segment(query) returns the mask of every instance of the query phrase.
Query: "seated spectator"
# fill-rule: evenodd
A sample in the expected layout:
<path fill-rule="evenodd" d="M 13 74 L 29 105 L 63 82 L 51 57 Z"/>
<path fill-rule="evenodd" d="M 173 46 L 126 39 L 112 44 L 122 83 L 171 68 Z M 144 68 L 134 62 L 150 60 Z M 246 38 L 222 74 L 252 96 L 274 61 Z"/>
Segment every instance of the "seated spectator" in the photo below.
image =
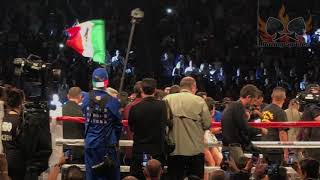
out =
<path fill-rule="evenodd" d="M 256 166 L 254 171 L 251 176 L 253 179 L 270 180 L 288 180 L 287 170 L 286 168 L 279 165 L 277 166 L 269 166 L 266 164 L 262 164 L 258 162 Z M 246 172 L 251 172 L 249 171 L 248 171 Z"/>
<path fill-rule="evenodd" d="M 211 175 L 210 180 L 226 180 L 225 172 L 222 170 L 216 170 L 214 171 L 213 171 Z"/>
<path fill-rule="evenodd" d="M 190 175 L 186 178 L 184 179 L 186 180 L 201 180 L 201 178 L 195 175 Z"/>
<path fill-rule="evenodd" d="M 284 167 L 279 167 L 279 172 L 278 174 L 272 173 L 273 174 L 268 174 L 268 179 L 271 180 L 288 180 L 287 169 Z"/>
<path fill-rule="evenodd" d="M 302 180 L 317 179 L 319 179 L 319 162 L 313 159 L 303 159 L 305 160 L 301 160 L 299 164 L 300 169 L 300 173 L 299 171 Z"/>
<path fill-rule="evenodd" d="M 66 170 L 66 174 L 64 180 L 84 180 L 84 174 L 78 166 L 71 166 Z"/>
<path fill-rule="evenodd" d="M 226 169 L 230 177 L 230 180 L 246 180 L 250 178 L 251 173 L 250 173 L 253 166 L 251 160 L 247 161 L 244 168 L 240 169 L 232 157 L 230 157 L 230 158 L 226 163 L 222 163 L 223 165 L 223 166 L 220 166 L 224 169 L 227 168 Z M 224 165 L 225 167 L 226 168 L 223 168 Z"/>
<path fill-rule="evenodd" d="M 257 163 L 257 164 L 254 171 L 251 176 L 254 179 L 259 179 L 263 180 L 269 178 L 266 176 L 267 168 L 267 164 Z"/>
<path fill-rule="evenodd" d="M 166 87 L 164 90 L 165 93 L 170 94 L 170 91 L 171 87 Z"/>
<path fill-rule="evenodd" d="M 122 179 L 123 180 L 138 180 L 136 177 L 132 176 L 128 176 Z"/>
<path fill-rule="evenodd" d="M 214 122 L 221 122 L 222 114 L 220 111 L 216 110 L 216 108 L 215 103 L 216 103 L 213 98 L 209 97 L 208 96 L 205 100 L 208 106 Z M 221 128 L 220 129 L 221 131 Z"/>
<path fill-rule="evenodd" d="M 208 97 L 206 100 L 206 102 L 209 108 L 212 118 L 212 122 L 221 122 L 222 117 L 222 113 L 220 111 L 216 110 L 215 102 L 216 103 L 213 99 L 214 98 Z M 210 130 L 214 135 L 215 133 L 216 138 L 220 141 L 222 141 L 222 137 L 221 128 L 219 127 L 217 128 L 210 128 Z"/>
<path fill-rule="evenodd" d="M 196 95 L 202 97 L 204 99 L 208 98 L 207 97 L 207 93 L 205 92 L 197 92 Z"/>
<path fill-rule="evenodd" d="M 243 170 L 246 166 L 248 162 L 250 159 L 248 157 L 244 156 L 242 156 L 241 158 L 240 156 L 238 163 L 237 162 L 237 167 L 241 170 Z"/>
<path fill-rule="evenodd" d="M 163 90 L 157 89 L 156 88 L 155 97 L 157 100 L 161 100 L 167 95 Z"/>
<path fill-rule="evenodd" d="M 62 106 L 62 112 L 63 116 L 82 117 L 83 117 L 83 115 L 80 104 L 82 100 L 82 92 L 80 88 L 78 87 L 73 87 L 69 89 L 67 97 L 68 97 L 68 102 Z M 63 124 L 63 138 L 66 139 L 83 139 L 84 137 L 84 124 L 82 123 L 73 122 L 69 121 L 64 121 Z M 69 149 L 70 149 L 73 156 L 72 159 L 72 163 L 83 163 L 84 161 L 84 157 L 83 156 L 84 152 L 84 148 L 82 147 L 70 146 L 72 147 L 64 146 L 64 150 Z"/>
<path fill-rule="evenodd" d="M 221 153 L 217 147 L 212 147 L 208 148 L 205 148 L 204 153 L 205 155 L 205 159 L 208 166 L 219 166 L 221 162 L 222 158 L 222 154 Z M 217 138 L 214 136 L 217 134 L 221 134 L 221 128 L 210 128 L 210 130 L 209 137 L 204 137 L 207 138 L 212 138 L 211 140 L 207 139 L 204 140 L 206 141 L 217 141 Z M 214 107 L 214 100 L 210 97 L 208 97 L 205 99 L 211 114 L 211 115 L 216 113 L 217 112 Z M 220 115 L 220 119 L 221 117 L 221 113 L 219 111 Z M 213 122 L 215 121 L 213 120 L 212 120 Z"/>
<path fill-rule="evenodd" d="M 161 163 L 157 160 L 156 159 L 152 159 L 148 161 L 146 166 L 143 172 L 146 179 L 147 180 L 160 180 L 163 173 L 162 167 Z"/>
<path fill-rule="evenodd" d="M 170 94 L 179 93 L 180 91 L 180 86 L 178 85 L 175 85 L 171 86 L 168 94 Z"/>
<path fill-rule="evenodd" d="M 84 180 L 84 174 L 78 166 L 70 166 L 66 171 L 66 172 L 62 179 L 67 180 Z M 63 164 L 64 165 L 68 159 L 64 156 L 61 156 L 58 163 L 52 167 L 48 175 L 48 180 L 58 180 L 58 176 L 61 172 L 61 168 Z"/>

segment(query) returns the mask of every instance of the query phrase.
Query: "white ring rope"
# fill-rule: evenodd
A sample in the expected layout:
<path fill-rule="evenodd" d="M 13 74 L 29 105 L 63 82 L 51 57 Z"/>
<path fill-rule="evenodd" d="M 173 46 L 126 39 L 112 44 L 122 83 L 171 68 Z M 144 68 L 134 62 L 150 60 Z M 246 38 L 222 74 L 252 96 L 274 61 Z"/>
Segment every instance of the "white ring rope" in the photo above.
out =
<path fill-rule="evenodd" d="M 285 143 L 277 141 L 254 141 L 253 144 L 254 144 L 258 147 L 263 148 L 320 148 L 320 141 L 300 142 L 285 142 Z M 61 139 L 56 139 L 56 145 L 59 146 L 65 145 L 74 146 L 84 146 L 84 139 L 63 139 L 59 138 Z M 131 140 L 120 140 L 119 142 L 119 146 L 122 147 L 129 147 L 133 145 L 133 141 Z M 205 166 L 205 171 L 206 173 L 210 173 L 216 170 L 220 169 L 220 167 L 214 166 Z M 85 165 L 83 164 L 65 164 L 64 166 L 63 164 L 63 169 L 67 168 L 73 165 L 75 165 L 79 167 L 84 171 L 85 171 Z M 130 171 L 130 166 L 120 166 L 120 172 L 125 173 L 129 173 Z M 288 172 L 288 174 L 296 174 L 296 172 L 290 167 L 286 167 Z M 222 146 L 221 142 L 217 142 L 219 143 L 209 145 L 210 147 L 217 146 Z M 245 156 L 250 158 L 252 154 L 245 154 Z M 262 155 L 260 155 L 261 159 Z"/>
<path fill-rule="evenodd" d="M 260 148 L 320 148 L 320 141 L 290 141 L 286 142 L 274 141 L 253 141 L 252 143 L 256 146 Z M 71 146 L 84 146 L 84 139 L 63 139 L 59 138 L 61 139 L 56 139 L 56 145 L 59 146 L 63 145 L 63 144 Z M 132 140 L 120 140 L 119 142 L 119 146 L 122 147 L 130 147 L 134 144 Z M 222 142 L 220 142 L 216 143 L 208 144 L 209 147 L 222 146 Z"/>

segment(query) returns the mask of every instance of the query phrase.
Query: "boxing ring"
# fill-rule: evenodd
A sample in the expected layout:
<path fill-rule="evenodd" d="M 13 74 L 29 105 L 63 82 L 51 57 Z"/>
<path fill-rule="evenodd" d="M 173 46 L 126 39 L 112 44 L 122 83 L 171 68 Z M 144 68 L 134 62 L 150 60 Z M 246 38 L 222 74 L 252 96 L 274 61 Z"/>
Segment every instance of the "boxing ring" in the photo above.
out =
<path fill-rule="evenodd" d="M 289 141 L 285 142 L 275 141 L 253 141 L 252 143 L 256 146 L 260 148 L 304 148 L 302 149 L 309 148 L 320 148 L 320 141 Z M 263 123 L 249 122 L 248 124 L 253 127 L 260 128 L 299 128 L 316 127 L 320 127 L 320 122 L 300 121 L 298 122 L 261 122 Z M 56 146 L 62 147 L 62 145 L 77 146 L 84 146 L 84 139 L 70 139 L 56 138 L 54 142 Z M 72 117 L 63 116 L 57 117 L 52 119 L 58 122 L 66 121 L 70 121 L 80 123 L 84 123 L 86 119 L 78 117 Z M 133 140 L 119 140 L 119 147 L 131 147 L 133 144 Z M 209 173 L 221 168 L 219 167 L 209 166 L 205 166 L 205 173 Z M 130 166 L 121 166 L 120 169 L 121 173 L 130 173 Z M 221 147 L 223 142 L 218 142 L 216 143 L 211 143 L 207 144 L 207 147 Z M 62 167 L 67 168 L 70 166 L 75 165 L 79 166 L 82 170 L 86 170 L 84 164 L 69 164 Z M 290 167 L 286 167 L 288 171 L 288 174 L 295 174 L 296 172 Z M 212 127 L 221 127 L 221 123 L 216 122 L 212 123 Z M 128 126 L 128 120 L 123 120 L 122 122 L 124 127 Z M 245 154 L 246 157 L 251 157 L 251 154 Z"/>

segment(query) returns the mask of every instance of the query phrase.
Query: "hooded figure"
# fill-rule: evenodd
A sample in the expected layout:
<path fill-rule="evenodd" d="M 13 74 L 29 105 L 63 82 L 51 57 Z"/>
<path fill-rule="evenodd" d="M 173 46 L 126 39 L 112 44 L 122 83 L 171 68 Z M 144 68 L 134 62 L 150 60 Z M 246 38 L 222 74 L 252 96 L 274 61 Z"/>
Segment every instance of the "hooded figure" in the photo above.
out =
<path fill-rule="evenodd" d="M 118 100 L 107 93 L 108 79 L 108 72 L 103 68 L 98 68 L 94 70 L 92 76 L 93 90 L 88 93 L 84 93 L 84 97 L 82 107 L 86 119 L 85 128 L 85 154 L 86 176 L 86 180 L 120 180 L 120 165 L 116 150 L 119 140 L 122 128 L 120 109 L 120 103 Z M 98 166 L 105 164 L 105 167 Z"/>

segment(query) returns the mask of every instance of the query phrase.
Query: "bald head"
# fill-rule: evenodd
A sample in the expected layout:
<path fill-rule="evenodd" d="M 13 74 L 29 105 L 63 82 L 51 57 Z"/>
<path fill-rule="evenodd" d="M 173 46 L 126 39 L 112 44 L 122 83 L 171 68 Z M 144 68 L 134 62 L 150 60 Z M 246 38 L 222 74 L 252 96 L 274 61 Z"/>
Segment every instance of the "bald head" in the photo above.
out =
<path fill-rule="evenodd" d="M 180 82 L 180 87 L 181 89 L 185 89 L 190 91 L 194 94 L 195 94 L 197 90 L 196 83 L 195 79 L 191 77 L 184 77 Z"/>
<path fill-rule="evenodd" d="M 69 89 L 68 93 L 67 97 L 68 96 L 69 101 L 73 101 L 77 103 L 78 105 L 81 102 L 82 98 L 82 90 L 78 87 L 73 87 Z"/>
<path fill-rule="evenodd" d="M 160 179 L 162 172 L 162 168 L 161 164 L 158 160 L 154 159 L 150 159 L 152 160 L 149 160 L 146 167 L 144 171 L 144 176 L 145 174 L 146 179 L 155 180 L 160 180 Z"/>
<path fill-rule="evenodd" d="M 81 89 L 78 87 L 74 87 L 70 88 L 68 92 L 68 96 L 71 98 L 78 98 L 76 97 L 83 95 L 80 93 L 82 93 Z"/>
<path fill-rule="evenodd" d="M 138 180 L 136 177 L 132 176 L 128 176 L 124 178 L 122 179 L 124 180 Z"/>
<path fill-rule="evenodd" d="M 272 98 L 272 100 L 277 101 L 284 101 L 286 98 L 286 92 L 284 88 L 280 87 L 275 87 L 277 88 L 274 88 L 271 96 Z"/>
<path fill-rule="evenodd" d="M 118 91 L 110 87 L 108 87 L 107 90 L 108 93 L 113 97 L 117 98 L 118 94 L 119 94 Z"/>
<path fill-rule="evenodd" d="M 226 179 L 225 174 L 226 173 L 222 170 L 216 170 L 212 172 L 211 180 L 225 180 Z"/>

